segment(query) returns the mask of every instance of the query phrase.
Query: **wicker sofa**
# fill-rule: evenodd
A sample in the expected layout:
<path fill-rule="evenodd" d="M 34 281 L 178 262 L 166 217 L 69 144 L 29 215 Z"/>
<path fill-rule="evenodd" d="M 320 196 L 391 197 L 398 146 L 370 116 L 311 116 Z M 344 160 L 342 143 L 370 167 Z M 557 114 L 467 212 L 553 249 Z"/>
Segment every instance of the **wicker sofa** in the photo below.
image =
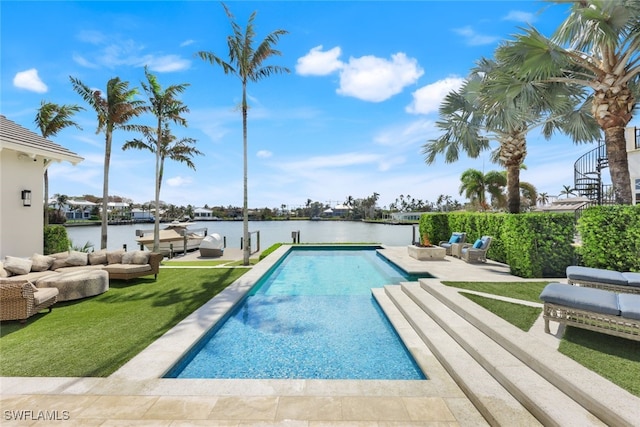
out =
<path fill-rule="evenodd" d="M 30 317 L 35 314 L 44 309 L 52 310 L 52 306 L 57 302 L 57 298 L 59 291 L 55 288 L 38 289 L 30 283 L 26 281 L 21 282 L 7 283 L 0 284 L 0 321 L 15 320 L 19 320 L 22 324 Z"/>
<path fill-rule="evenodd" d="M 579 266 L 568 266 L 566 270 L 566 274 L 569 284 L 581 286 L 590 287 L 624 293 L 640 294 L 640 273 L 634 272 L 621 272 L 610 270 Z"/>
<path fill-rule="evenodd" d="M 618 293 L 606 290 L 559 283 L 550 283 L 545 287 L 540 295 L 540 299 L 544 302 L 543 313 L 545 324 L 545 332 L 550 334 L 549 321 L 553 321 L 572 326 L 638 341 L 640 341 L 640 294 Z"/>

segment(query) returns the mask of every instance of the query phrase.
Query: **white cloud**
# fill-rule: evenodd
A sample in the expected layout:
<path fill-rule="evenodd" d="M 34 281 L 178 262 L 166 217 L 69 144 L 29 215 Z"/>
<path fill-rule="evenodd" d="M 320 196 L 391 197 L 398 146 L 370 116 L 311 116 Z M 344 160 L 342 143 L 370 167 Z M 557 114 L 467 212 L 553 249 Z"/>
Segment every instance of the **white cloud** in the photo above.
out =
<path fill-rule="evenodd" d="M 327 75 L 343 67 L 343 63 L 338 58 L 341 54 L 341 47 L 336 47 L 324 52 L 322 50 L 323 46 L 321 45 L 311 49 L 308 54 L 298 59 L 296 66 L 296 72 L 301 75 Z"/>
<path fill-rule="evenodd" d="M 179 45 L 181 47 L 185 47 L 190 45 L 194 43 L 195 43 L 195 41 L 191 39 L 187 40 L 186 40 Z"/>
<path fill-rule="evenodd" d="M 104 34 L 98 31 L 92 30 L 83 30 L 78 33 L 77 38 L 81 41 L 92 44 L 100 44 L 104 42 L 106 38 Z"/>
<path fill-rule="evenodd" d="M 28 70 L 19 72 L 14 76 L 13 83 L 16 87 L 39 93 L 44 93 L 48 91 L 47 85 L 42 81 L 38 75 L 37 69 L 33 68 Z"/>
<path fill-rule="evenodd" d="M 476 31 L 469 26 L 460 28 L 454 29 L 454 32 L 464 37 L 468 45 L 474 46 L 490 44 L 496 42 L 500 38 L 497 36 L 490 36 L 477 33 Z"/>
<path fill-rule="evenodd" d="M 190 67 L 191 61 L 182 58 L 176 55 L 170 55 L 155 57 L 151 55 L 147 55 L 143 61 L 145 65 L 148 65 L 149 69 L 156 72 L 168 72 L 179 71 L 187 69 Z"/>
<path fill-rule="evenodd" d="M 171 187 L 181 187 L 190 185 L 192 183 L 192 179 L 190 178 L 186 178 L 179 176 L 175 176 L 177 177 L 173 177 L 166 180 L 167 185 Z"/>
<path fill-rule="evenodd" d="M 419 114 L 427 114 L 438 111 L 440 105 L 445 96 L 450 92 L 458 89 L 462 86 L 464 79 L 456 76 L 452 76 L 436 82 L 432 84 L 424 86 L 413 93 L 413 102 L 405 109 L 408 113 Z"/>
<path fill-rule="evenodd" d="M 98 68 L 98 65 L 88 60 L 82 56 L 74 53 L 72 57 L 73 61 L 75 62 L 81 66 L 94 69 Z"/>
<path fill-rule="evenodd" d="M 436 131 L 434 124 L 432 121 L 421 118 L 408 123 L 404 123 L 397 125 L 390 126 L 377 133 L 373 139 L 375 143 L 379 145 L 397 148 L 408 147 L 417 144 L 421 144 L 427 141 Z"/>
<path fill-rule="evenodd" d="M 533 13 L 521 11 L 513 10 L 508 13 L 502 20 L 521 22 L 528 23 L 532 23 L 536 21 L 536 17 Z"/>
<path fill-rule="evenodd" d="M 373 56 L 365 56 L 358 58 L 350 58 L 349 62 L 345 64 L 340 73 L 340 87 L 336 90 L 339 94 L 373 102 L 381 102 L 399 93 L 408 85 L 414 84 L 424 72 L 418 65 L 416 59 L 408 58 L 405 54 L 400 52 L 391 56 L 391 61 Z"/>
<path fill-rule="evenodd" d="M 270 151 L 266 150 L 261 150 L 256 153 L 257 157 L 262 158 L 268 158 L 272 156 L 274 154 Z"/>

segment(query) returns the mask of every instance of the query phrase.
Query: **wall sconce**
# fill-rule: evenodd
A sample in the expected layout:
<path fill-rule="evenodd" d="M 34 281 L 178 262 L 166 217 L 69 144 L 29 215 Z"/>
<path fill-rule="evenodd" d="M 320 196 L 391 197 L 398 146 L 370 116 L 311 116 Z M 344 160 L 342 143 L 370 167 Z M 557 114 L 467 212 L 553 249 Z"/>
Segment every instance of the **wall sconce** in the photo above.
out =
<path fill-rule="evenodd" d="M 23 206 L 27 207 L 31 206 L 31 191 L 29 190 L 22 190 L 21 194 L 21 198 L 23 203 Z"/>

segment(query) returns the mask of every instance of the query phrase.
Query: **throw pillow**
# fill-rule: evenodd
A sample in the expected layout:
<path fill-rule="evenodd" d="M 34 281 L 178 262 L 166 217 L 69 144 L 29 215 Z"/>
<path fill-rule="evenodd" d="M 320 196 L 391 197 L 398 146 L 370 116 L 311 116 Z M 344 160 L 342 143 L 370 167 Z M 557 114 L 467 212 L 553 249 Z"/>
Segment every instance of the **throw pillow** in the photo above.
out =
<path fill-rule="evenodd" d="M 453 244 L 455 243 L 459 243 L 460 239 L 460 236 L 458 235 L 452 235 L 450 239 L 449 238 L 449 243 Z"/>
<path fill-rule="evenodd" d="M 472 247 L 478 249 L 482 247 L 483 245 L 483 241 L 481 239 L 477 239 Z"/>
<path fill-rule="evenodd" d="M 122 262 L 122 257 L 124 253 L 125 253 L 123 249 L 118 249 L 120 250 L 111 251 L 107 252 L 107 260 L 108 264 L 117 264 Z"/>
<path fill-rule="evenodd" d="M 15 275 L 20 275 L 29 273 L 31 269 L 32 261 L 29 259 L 20 258 L 11 256 L 6 256 L 3 266 L 4 266 L 4 269 L 10 272 Z"/>
<path fill-rule="evenodd" d="M 3 264 L 4 263 L 0 262 L 0 278 L 4 278 L 9 277 L 11 276 L 11 272 L 10 272 L 5 269 L 4 270 Z"/>
<path fill-rule="evenodd" d="M 64 258 L 56 258 L 52 264 L 53 265 L 49 268 L 53 271 L 58 270 L 56 269 L 64 267 L 68 266 L 66 262 L 67 257 Z"/>
<path fill-rule="evenodd" d="M 55 260 L 55 258 L 48 256 L 43 255 L 36 253 L 34 253 L 31 258 L 32 263 L 31 270 L 37 272 L 49 270 Z"/>
<path fill-rule="evenodd" d="M 74 251 L 70 251 L 69 255 L 66 259 L 66 263 L 69 265 L 74 266 L 86 266 L 88 261 L 88 254 L 84 252 Z"/>
<path fill-rule="evenodd" d="M 133 252 L 125 252 L 122 256 L 121 264 L 132 264 L 135 253 L 135 251 Z"/>
<path fill-rule="evenodd" d="M 90 266 L 91 265 L 103 264 L 107 264 L 107 252 L 105 249 L 101 249 L 101 250 L 89 253 L 88 258 Z"/>
<path fill-rule="evenodd" d="M 148 264 L 149 256 L 149 252 L 140 250 L 133 252 L 133 258 L 131 263 L 133 264 L 142 265 Z"/>

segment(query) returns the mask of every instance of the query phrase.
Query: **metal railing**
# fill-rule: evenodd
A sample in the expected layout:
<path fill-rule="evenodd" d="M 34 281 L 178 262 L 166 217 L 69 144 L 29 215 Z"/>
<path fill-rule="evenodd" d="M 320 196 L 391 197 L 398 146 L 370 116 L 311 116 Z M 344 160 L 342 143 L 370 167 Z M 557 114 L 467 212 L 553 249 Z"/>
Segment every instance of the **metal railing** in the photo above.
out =
<path fill-rule="evenodd" d="M 581 196 L 586 197 L 598 205 L 614 203 L 614 196 L 611 184 L 604 184 L 602 174 L 604 169 L 608 168 L 608 159 L 606 151 L 606 146 L 601 141 L 596 148 L 586 153 L 577 160 L 574 165 L 574 190 Z"/>

